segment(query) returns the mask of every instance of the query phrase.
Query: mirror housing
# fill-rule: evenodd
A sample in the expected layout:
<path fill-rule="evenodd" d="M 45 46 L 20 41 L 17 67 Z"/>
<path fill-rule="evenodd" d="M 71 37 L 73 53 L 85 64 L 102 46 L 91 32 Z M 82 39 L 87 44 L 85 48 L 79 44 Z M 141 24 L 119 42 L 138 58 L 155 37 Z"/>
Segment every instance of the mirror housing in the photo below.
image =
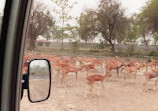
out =
<path fill-rule="evenodd" d="M 23 74 L 22 85 L 22 90 L 21 99 L 23 95 L 23 89 L 27 89 L 29 101 L 33 103 L 41 102 L 46 100 L 48 99 L 50 95 L 51 83 L 51 69 L 50 62 L 46 59 L 34 59 L 32 60 L 28 63 L 27 74 Z"/>

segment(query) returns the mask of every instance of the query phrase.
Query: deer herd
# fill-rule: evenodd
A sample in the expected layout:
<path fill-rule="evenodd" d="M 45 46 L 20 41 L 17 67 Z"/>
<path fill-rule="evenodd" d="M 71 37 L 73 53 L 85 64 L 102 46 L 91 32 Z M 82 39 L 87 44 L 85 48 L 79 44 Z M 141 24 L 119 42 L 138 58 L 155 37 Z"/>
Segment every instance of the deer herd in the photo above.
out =
<path fill-rule="evenodd" d="M 133 83 L 135 81 L 136 77 L 141 70 L 141 73 L 145 78 L 143 85 L 147 91 L 147 89 L 148 83 L 150 79 L 158 77 L 158 67 L 157 69 L 158 63 L 153 59 L 152 58 L 150 62 L 146 62 L 146 61 L 133 58 L 122 58 L 115 56 L 110 58 L 106 57 L 107 58 L 86 57 L 84 56 L 80 57 L 66 56 L 55 55 L 43 54 L 38 54 L 26 53 L 24 57 L 24 63 L 34 58 L 45 58 L 49 60 L 51 65 L 52 76 L 53 80 L 54 80 L 56 76 L 60 77 L 61 75 L 60 83 L 62 84 L 67 81 L 66 80 L 65 78 L 67 77 L 69 73 L 75 74 L 76 80 L 77 82 L 78 76 L 82 75 L 80 74 L 85 74 L 85 79 L 90 87 L 90 92 L 94 91 L 93 90 L 94 83 L 99 81 L 102 85 L 103 90 L 104 88 L 104 81 L 113 76 L 115 73 L 112 73 L 112 70 L 116 70 L 116 75 L 118 79 L 119 79 L 121 75 L 123 79 L 122 83 L 125 85 L 127 83 L 127 79 L 132 75 L 134 75 L 133 79 Z M 154 86 L 158 81 L 158 79 L 156 79 Z"/>

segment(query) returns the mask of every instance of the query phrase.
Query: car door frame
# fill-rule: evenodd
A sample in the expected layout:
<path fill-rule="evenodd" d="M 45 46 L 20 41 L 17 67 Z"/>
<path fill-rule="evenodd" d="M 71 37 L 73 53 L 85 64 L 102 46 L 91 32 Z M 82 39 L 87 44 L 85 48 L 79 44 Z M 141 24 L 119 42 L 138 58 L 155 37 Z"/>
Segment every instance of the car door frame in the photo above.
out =
<path fill-rule="evenodd" d="M 22 65 L 24 50 L 25 37 L 27 30 L 28 20 L 30 13 L 31 8 L 32 0 L 6 0 L 2 25 L 0 39 L 0 110 L 3 111 L 19 111 L 21 94 L 21 81 L 22 75 L 21 73 L 22 69 Z"/>

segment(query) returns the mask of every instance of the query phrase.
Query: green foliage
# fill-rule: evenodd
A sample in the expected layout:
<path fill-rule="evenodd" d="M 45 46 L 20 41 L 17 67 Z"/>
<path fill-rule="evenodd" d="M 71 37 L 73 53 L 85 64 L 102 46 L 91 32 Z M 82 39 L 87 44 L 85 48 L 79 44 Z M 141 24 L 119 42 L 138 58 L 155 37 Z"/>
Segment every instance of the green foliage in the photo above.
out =
<path fill-rule="evenodd" d="M 113 56 L 113 53 L 107 49 L 102 50 L 98 50 L 100 49 L 94 47 L 90 48 L 85 47 L 83 48 L 79 48 L 78 50 L 74 51 L 70 48 L 72 47 L 66 48 L 63 50 L 59 50 L 59 48 L 51 47 L 45 47 L 37 46 L 35 50 L 35 52 L 39 52 L 46 53 L 53 55 L 68 55 L 81 56 L 85 55 L 86 56 L 105 56 L 103 57 L 107 56 L 109 57 Z M 143 59 L 154 58 L 156 60 L 158 60 L 158 53 L 157 56 L 150 56 L 149 58 L 149 53 L 146 49 L 146 51 L 137 50 L 136 52 L 136 49 L 132 55 L 135 58 L 145 58 Z M 129 55 L 130 51 L 129 50 L 127 54 L 127 50 L 121 50 L 123 51 L 118 50 L 116 53 L 117 56 L 125 57 L 129 57 Z"/>
<path fill-rule="evenodd" d="M 143 22 L 144 20 L 150 28 L 150 29 L 153 33 L 158 31 L 158 0 L 150 0 L 145 7 L 143 7 L 141 15 L 142 15 Z"/>
<path fill-rule="evenodd" d="M 156 47 L 158 52 L 158 33 L 156 33 L 153 35 L 154 39 L 154 44 Z"/>
<path fill-rule="evenodd" d="M 79 41 L 75 41 L 71 43 L 71 48 L 73 52 L 74 50 L 74 52 L 78 50 L 79 50 Z"/>
<path fill-rule="evenodd" d="M 125 16 L 124 9 L 122 9 L 120 3 L 116 0 L 101 0 L 100 2 L 97 10 L 86 10 L 86 12 L 81 14 L 80 16 L 79 25 L 79 33 L 80 37 L 86 41 L 90 40 L 88 39 L 93 39 L 99 34 L 101 35 L 104 40 L 108 42 L 111 46 L 112 47 L 111 50 L 113 53 L 115 50 L 114 45 L 114 41 L 120 42 L 124 39 L 126 30 L 129 25 L 129 21 L 127 17 Z"/>
<path fill-rule="evenodd" d="M 61 27 L 56 25 L 53 27 L 52 26 L 52 31 L 51 31 L 53 39 L 61 40 L 63 35 L 65 37 L 63 38 L 68 38 L 70 36 L 66 33 L 61 33 L 67 30 L 66 28 L 61 29 Z"/>
<path fill-rule="evenodd" d="M 77 4 L 77 2 L 73 2 L 71 5 L 70 2 L 67 0 L 52 0 L 56 5 L 57 7 L 55 11 L 53 12 L 56 12 L 58 14 L 58 18 L 57 19 L 59 20 L 60 24 L 56 25 L 58 26 L 53 28 L 57 28 L 52 30 L 54 31 L 52 31 L 55 37 L 55 38 L 63 40 L 62 41 L 62 50 L 63 48 L 63 42 L 64 38 L 65 38 L 69 37 L 69 33 L 70 35 L 72 31 L 71 31 L 73 28 L 74 27 L 70 25 L 68 21 L 73 20 L 71 19 L 75 19 L 70 15 L 70 13 L 75 4 Z"/>
<path fill-rule="evenodd" d="M 139 35 L 139 27 L 137 25 L 133 24 L 132 23 L 130 27 L 126 32 L 126 37 L 124 41 L 124 43 L 130 44 L 129 43 L 135 44 L 137 39 L 138 39 Z"/>
<path fill-rule="evenodd" d="M 78 21 L 79 26 L 78 29 L 79 36 L 81 39 L 86 41 L 87 43 L 89 40 L 93 40 L 96 36 L 97 35 L 97 31 L 96 27 L 97 29 L 96 24 L 96 12 L 92 10 L 88 9 L 90 10 L 86 10 L 85 12 L 81 13 L 81 14 Z"/>
<path fill-rule="evenodd" d="M 108 41 L 104 41 L 100 40 L 100 44 L 98 46 L 99 49 L 103 49 L 109 46 L 110 45 L 106 42 Z"/>
<path fill-rule="evenodd" d="M 137 24 L 139 27 L 139 36 L 143 38 L 143 40 L 141 42 L 146 45 L 148 45 L 149 41 L 149 38 L 148 38 L 150 34 L 150 29 L 145 19 L 144 20 L 144 15 L 141 13 L 137 15 Z"/>
<path fill-rule="evenodd" d="M 43 36 L 44 35 L 48 32 L 50 31 L 50 27 L 54 27 L 53 26 L 55 23 L 54 19 L 51 14 L 47 9 L 45 5 L 43 3 L 39 2 L 36 1 L 36 3 L 34 0 L 33 5 L 31 11 L 31 12 L 28 25 L 29 29 L 28 27 L 27 37 L 27 40 L 29 45 L 29 49 L 32 50 L 36 49 L 35 48 L 35 43 L 38 37 L 41 35 Z M 48 39 L 50 36 L 48 37 L 47 35 Z"/>
<path fill-rule="evenodd" d="M 155 36 L 156 38 L 155 33 L 158 33 L 158 0 L 150 0 L 142 9 L 142 11 L 139 15 L 138 17 L 139 21 L 140 28 L 142 37 L 143 37 L 146 44 L 148 44 L 147 36 L 148 38 L 149 36 L 152 37 L 151 35 L 153 35 L 154 41 L 155 39 L 156 41 Z"/>
<path fill-rule="evenodd" d="M 104 39 L 108 42 L 113 44 L 112 41 L 117 40 L 115 41 L 121 42 L 122 38 L 126 37 L 125 36 L 126 29 L 128 28 L 129 23 L 128 19 L 125 15 L 124 9 L 121 7 L 120 3 L 116 0 L 101 0 L 100 3 L 98 12 L 97 17 L 98 15 L 98 29 L 99 31 L 102 35 Z"/>
<path fill-rule="evenodd" d="M 133 56 L 135 51 L 135 50 L 133 45 L 132 45 L 128 47 L 126 52 L 129 56 Z"/>
<path fill-rule="evenodd" d="M 158 56 L 158 52 L 154 51 L 149 52 L 149 55 L 147 56 Z"/>

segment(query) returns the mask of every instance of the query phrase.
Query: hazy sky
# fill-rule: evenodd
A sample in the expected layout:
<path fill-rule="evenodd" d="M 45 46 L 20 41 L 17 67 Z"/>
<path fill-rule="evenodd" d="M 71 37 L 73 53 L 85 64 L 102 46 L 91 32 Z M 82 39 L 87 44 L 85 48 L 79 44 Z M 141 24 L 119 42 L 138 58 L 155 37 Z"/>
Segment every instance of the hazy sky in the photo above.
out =
<path fill-rule="evenodd" d="M 141 8 L 141 7 L 145 5 L 147 1 L 150 1 L 148 0 L 120 0 L 122 4 L 123 7 L 127 9 L 127 13 L 130 14 L 135 13 L 139 13 Z"/>
<path fill-rule="evenodd" d="M 126 13 L 127 15 L 129 14 L 131 15 L 133 13 L 139 13 L 142 6 L 144 6 L 147 1 L 150 1 L 148 0 L 119 0 L 121 3 L 123 8 L 124 7 L 126 9 Z M 77 0 L 79 1 L 77 5 L 75 7 L 73 13 L 74 15 L 78 15 L 84 8 L 95 8 L 99 2 L 101 0 Z M 73 1 L 75 0 L 71 0 L 69 1 Z"/>
<path fill-rule="evenodd" d="M 145 5 L 146 1 L 149 1 L 147 0 L 120 0 L 122 4 L 123 7 L 127 9 L 127 13 L 126 11 L 127 14 L 138 13 L 140 8 Z M 78 3 L 73 10 L 73 15 L 74 15 L 78 16 L 84 8 L 92 8 L 96 7 L 99 2 L 99 0 L 75 0 L 76 1 L 78 1 Z M 5 0 L 0 0 L 0 14 L 3 10 L 3 8 Z M 44 0 L 44 2 L 48 1 L 49 4 L 51 0 Z M 74 1 L 74 0 L 69 0 L 70 2 Z"/>
<path fill-rule="evenodd" d="M 0 13 L 4 13 L 3 12 L 5 0 L 0 0 Z"/>

